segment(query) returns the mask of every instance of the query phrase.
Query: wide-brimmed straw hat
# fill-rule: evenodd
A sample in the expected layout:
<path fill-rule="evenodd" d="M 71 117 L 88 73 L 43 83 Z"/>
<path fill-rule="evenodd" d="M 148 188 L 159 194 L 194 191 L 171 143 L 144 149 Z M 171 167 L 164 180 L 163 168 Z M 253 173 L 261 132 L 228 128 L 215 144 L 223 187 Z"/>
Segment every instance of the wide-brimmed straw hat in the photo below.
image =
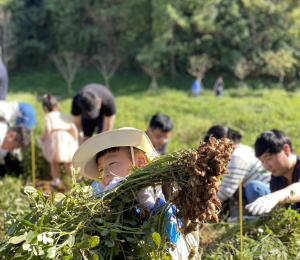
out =
<path fill-rule="evenodd" d="M 151 160 L 158 156 L 150 140 L 144 131 L 133 128 L 126 127 L 115 130 L 104 132 L 94 136 L 83 143 L 78 149 L 75 153 L 72 159 L 72 164 L 76 170 L 79 166 L 82 170 L 78 173 L 84 177 L 94 180 L 100 177 L 100 176 L 95 158 L 97 153 L 106 149 L 114 147 L 135 147 L 145 152 Z"/>

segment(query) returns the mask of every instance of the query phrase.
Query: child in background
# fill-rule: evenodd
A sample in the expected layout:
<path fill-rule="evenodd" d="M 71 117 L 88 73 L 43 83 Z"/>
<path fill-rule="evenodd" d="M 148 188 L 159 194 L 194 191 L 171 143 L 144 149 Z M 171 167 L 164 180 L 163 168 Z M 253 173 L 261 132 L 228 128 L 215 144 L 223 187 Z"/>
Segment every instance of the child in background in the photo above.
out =
<path fill-rule="evenodd" d="M 204 90 L 203 89 L 202 82 L 200 77 L 197 77 L 193 82 L 191 86 L 191 87 L 193 94 L 194 97 L 197 98 L 200 92 Z"/>
<path fill-rule="evenodd" d="M 59 170 L 59 163 L 64 163 L 65 168 L 67 172 L 71 175 L 71 171 L 70 167 L 72 158 L 74 154 L 78 147 L 77 139 L 78 139 L 76 126 L 73 123 L 71 117 L 61 112 L 60 111 L 57 102 L 56 98 L 50 94 L 45 94 L 42 102 L 44 111 L 46 115 L 44 119 L 44 130 L 41 135 L 39 139 L 41 146 L 43 155 L 50 164 L 51 168 L 51 174 L 54 182 L 51 186 L 55 187 L 59 186 L 61 182 Z"/>
<path fill-rule="evenodd" d="M 76 152 L 72 160 L 73 166 L 81 169 L 79 173 L 84 177 L 95 180 L 92 186 L 93 190 L 93 194 L 100 194 L 113 188 L 129 174 L 130 164 L 137 167 L 147 164 L 148 158 L 152 159 L 158 156 L 150 140 L 144 131 L 139 130 L 132 128 L 121 128 L 121 129 L 105 132 L 97 135 L 84 142 Z M 169 238 L 171 242 L 177 245 L 174 251 L 169 251 L 173 260 L 186 260 L 193 246 L 198 252 L 199 238 L 199 233 L 195 231 L 189 234 L 185 238 L 178 232 L 175 218 L 170 216 L 169 220 L 165 228 L 166 234 Z M 151 211 L 155 208 L 155 202 L 157 197 L 154 194 L 152 187 L 146 187 L 137 192 L 137 200 Z M 165 200 L 161 198 L 158 204 L 160 206 L 164 204 Z M 101 176 L 103 177 L 100 182 L 95 181 Z M 197 255 L 194 259 L 199 259 Z"/>

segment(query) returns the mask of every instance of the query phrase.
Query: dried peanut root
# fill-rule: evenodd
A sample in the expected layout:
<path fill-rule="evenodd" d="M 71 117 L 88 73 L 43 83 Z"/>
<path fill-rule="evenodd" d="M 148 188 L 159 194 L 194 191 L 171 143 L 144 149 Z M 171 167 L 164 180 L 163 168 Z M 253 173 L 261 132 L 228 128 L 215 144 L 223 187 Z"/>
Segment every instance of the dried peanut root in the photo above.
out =
<path fill-rule="evenodd" d="M 233 150 L 233 145 L 231 141 L 225 138 L 217 140 L 215 138 L 211 137 L 207 143 L 201 141 L 197 150 L 191 152 L 189 161 L 184 170 L 186 182 L 182 183 L 175 181 L 172 182 L 172 186 L 177 190 L 171 195 L 170 200 L 178 209 L 178 218 L 183 219 L 188 223 L 183 223 L 182 229 L 185 235 L 193 231 L 197 230 L 197 219 L 201 224 L 205 221 L 210 221 L 217 224 L 219 220 L 215 210 L 220 209 L 222 205 L 216 195 L 219 190 L 221 183 L 219 178 L 222 174 L 226 174 L 226 165 Z M 189 220 L 192 223 L 188 224 Z"/>

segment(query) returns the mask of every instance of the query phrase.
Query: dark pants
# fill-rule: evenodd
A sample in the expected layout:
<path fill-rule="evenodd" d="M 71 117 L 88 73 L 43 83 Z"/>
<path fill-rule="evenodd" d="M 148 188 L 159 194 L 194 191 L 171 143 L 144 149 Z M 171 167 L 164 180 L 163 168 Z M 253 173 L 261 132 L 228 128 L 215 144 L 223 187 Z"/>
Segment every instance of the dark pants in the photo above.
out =
<path fill-rule="evenodd" d="M 98 127 L 97 132 L 97 133 L 101 133 L 103 128 L 103 118 L 97 119 L 85 119 L 83 116 L 82 119 L 82 128 L 85 136 L 91 137 L 93 134 L 96 127 Z"/>

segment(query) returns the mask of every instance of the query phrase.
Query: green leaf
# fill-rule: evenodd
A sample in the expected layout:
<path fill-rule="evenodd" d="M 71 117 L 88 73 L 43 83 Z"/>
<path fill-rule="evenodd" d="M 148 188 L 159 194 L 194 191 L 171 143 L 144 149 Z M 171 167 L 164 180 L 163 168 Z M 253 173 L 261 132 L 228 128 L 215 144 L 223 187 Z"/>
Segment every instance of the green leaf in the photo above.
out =
<path fill-rule="evenodd" d="M 34 226 L 32 223 L 27 220 L 22 220 L 21 222 L 26 226 Z"/>
<path fill-rule="evenodd" d="M 100 242 L 100 238 L 97 236 L 93 236 L 89 238 L 88 239 L 89 244 L 88 248 L 90 249 L 96 247 Z"/>
<path fill-rule="evenodd" d="M 17 225 L 18 224 L 14 223 L 12 224 L 11 224 L 8 230 L 7 235 L 10 236 L 13 234 L 17 227 Z"/>
<path fill-rule="evenodd" d="M 16 236 L 9 239 L 9 243 L 14 244 L 18 244 L 26 240 L 26 235 L 22 235 L 20 236 Z"/>
<path fill-rule="evenodd" d="M 45 215 L 43 214 L 40 219 L 38 223 L 38 227 L 41 227 L 43 224 L 43 222 Z"/>
<path fill-rule="evenodd" d="M 97 222 L 102 223 L 103 223 L 103 218 L 95 218 L 94 220 Z"/>
<path fill-rule="evenodd" d="M 85 241 L 83 241 L 81 242 L 76 244 L 76 247 L 79 249 L 87 249 L 89 245 L 89 242 Z"/>
<path fill-rule="evenodd" d="M 50 247 L 47 251 L 47 255 L 51 260 L 51 258 L 55 258 L 56 254 L 56 250 L 54 249 L 56 249 L 54 245 L 53 247 Z"/>
<path fill-rule="evenodd" d="M 55 198 L 55 194 L 56 193 L 52 192 L 51 193 L 50 199 L 52 204 L 54 204 Z"/>
<path fill-rule="evenodd" d="M 104 244 L 109 247 L 113 247 L 114 246 L 114 242 L 111 240 L 106 240 Z"/>
<path fill-rule="evenodd" d="M 30 194 L 33 193 L 37 192 L 37 191 L 34 187 L 30 186 L 27 186 L 24 188 L 24 192 L 25 191 Z"/>
<path fill-rule="evenodd" d="M 67 243 L 70 248 L 74 246 L 75 242 L 75 236 L 74 235 L 70 235 L 67 240 Z"/>
<path fill-rule="evenodd" d="M 123 196 L 122 201 L 129 203 L 127 202 L 131 202 L 131 199 L 127 198 L 128 197 L 124 197 Z"/>
<path fill-rule="evenodd" d="M 115 239 L 117 238 L 117 232 L 115 231 L 111 231 L 111 237 Z"/>
<path fill-rule="evenodd" d="M 157 247 L 160 247 L 161 243 L 161 238 L 159 234 L 160 233 L 154 232 L 152 235 L 153 240 Z"/>
<path fill-rule="evenodd" d="M 63 260 L 68 260 L 73 258 L 73 254 L 69 254 L 71 255 L 65 256 L 64 255 Z"/>
<path fill-rule="evenodd" d="M 123 222 L 133 225 L 136 225 L 137 224 L 136 221 L 128 219 L 124 219 Z"/>
<path fill-rule="evenodd" d="M 106 260 L 104 258 L 100 252 L 98 252 L 98 257 L 99 255 L 100 260 Z"/>
<path fill-rule="evenodd" d="M 118 255 L 120 250 L 119 248 L 119 244 L 117 243 L 116 242 L 114 249 L 115 254 Z"/>
<path fill-rule="evenodd" d="M 28 243 L 38 236 L 38 234 L 34 234 L 36 233 L 34 231 L 30 231 L 27 235 L 26 239 L 26 243 Z"/>
<path fill-rule="evenodd" d="M 111 231 L 108 229 L 104 229 L 106 230 L 101 231 L 101 236 L 105 236 Z"/>
<path fill-rule="evenodd" d="M 60 193 L 56 193 L 55 197 L 55 201 L 58 202 L 62 201 L 66 196 L 64 194 Z"/>
<path fill-rule="evenodd" d="M 135 242 L 136 241 L 135 238 L 127 237 L 126 236 L 126 240 L 129 242 Z"/>
<path fill-rule="evenodd" d="M 82 259 L 81 255 L 78 250 L 74 249 L 72 250 L 73 254 L 73 259 L 76 260 L 81 260 Z"/>

